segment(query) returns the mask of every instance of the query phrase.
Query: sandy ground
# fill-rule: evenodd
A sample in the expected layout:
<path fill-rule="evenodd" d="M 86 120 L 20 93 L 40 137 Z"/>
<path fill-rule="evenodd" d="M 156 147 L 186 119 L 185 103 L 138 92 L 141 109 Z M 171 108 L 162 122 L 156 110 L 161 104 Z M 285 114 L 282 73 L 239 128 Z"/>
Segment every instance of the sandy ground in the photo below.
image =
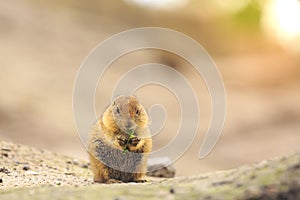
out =
<path fill-rule="evenodd" d="M 74 160 L 73 158 L 56 154 L 49 151 L 32 148 L 25 146 L 13 144 L 14 143 L 1 142 L 0 145 L 1 156 L 0 179 L 0 190 L 5 190 L 38 186 L 52 186 L 54 187 L 70 185 L 76 186 L 80 186 L 93 184 L 92 176 L 87 163 L 80 160 Z"/>
<path fill-rule="evenodd" d="M 68 8 L 54 4 L 45 5 L 32 1 L 2 1 L 0 8 L 0 52 L 1 56 L 0 91 L 0 139 L 37 147 L 72 156 L 81 159 L 87 160 L 87 154 L 76 132 L 72 111 L 72 98 L 73 84 L 80 65 L 91 49 L 110 35 L 126 29 L 136 27 L 139 23 L 130 25 L 109 20 L 78 6 Z M 198 36 L 198 40 L 204 43 L 208 49 L 212 50 L 222 39 L 226 40 L 219 50 L 210 52 L 217 65 L 224 80 L 227 96 L 227 116 L 224 129 L 221 138 L 209 156 L 203 160 L 198 160 L 198 153 L 209 123 L 210 115 L 210 104 L 209 95 L 201 78 L 194 73 L 188 64 L 172 58 L 170 64 L 188 78 L 197 93 L 202 116 L 198 133 L 192 145 L 175 164 L 178 175 L 188 175 L 211 171 L 229 169 L 247 163 L 251 163 L 272 157 L 289 154 L 300 150 L 300 106 L 299 101 L 300 73 L 299 69 L 300 63 L 299 56 L 292 55 L 264 42 L 261 38 L 252 38 L 246 42 L 240 38 L 231 38 L 227 36 L 207 38 L 212 32 L 209 27 L 199 34 L 190 23 L 189 27 L 181 28 L 194 36 Z M 96 96 L 96 108 L 99 116 L 109 102 L 112 88 L 123 72 L 135 65 L 155 60 L 162 61 L 161 57 L 170 57 L 162 53 L 136 52 L 127 57 L 121 58 L 113 64 L 100 82 Z M 167 144 L 175 135 L 179 120 L 178 105 L 174 97 L 168 92 L 156 87 L 149 87 L 137 92 L 140 99 L 148 106 L 157 101 L 165 105 L 169 117 L 164 130 L 154 140 L 155 148 L 159 148 Z M 15 154 L 8 157 L 2 155 L 1 160 L 5 160 L 12 156 L 22 160 L 20 155 Z M 26 170 L 22 170 L 23 165 L 18 165 L 17 169 L 25 175 Z M 62 169 L 71 164 L 61 163 Z M 27 175 L 24 181 L 36 175 Z M 72 174 L 64 176 L 70 178 Z M 9 174 L 19 173 L 13 171 Z"/>
<path fill-rule="evenodd" d="M 299 153 L 273 159 L 265 160 L 259 163 L 243 166 L 232 170 L 203 174 L 195 176 L 185 176 L 168 179 L 162 178 L 149 179 L 147 183 L 126 183 L 106 185 L 107 184 L 92 184 L 90 177 L 92 176 L 87 168 L 87 163 L 70 157 L 56 154 L 49 151 L 41 150 L 30 147 L 0 141 L 0 148 L 1 158 L 4 162 L 0 169 L 0 199 L 10 199 L 99 199 L 137 199 L 155 199 L 159 198 L 174 199 L 261 199 L 298 199 L 300 183 L 299 177 L 300 169 L 300 157 Z"/>
<path fill-rule="evenodd" d="M 106 186 L 106 184 L 93 183 L 93 175 L 90 169 L 90 163 L 76 158 L 59 154 L 46 150 L 8 142 L 0 141 L 0 153 L 1 158 L 0 171 L 0 191 L 5 191 L 15 189 L 23 188 L 46 187 L 55 187 L 72 186 L 76 187 L 80 186 L 97 185 Z M 166 178 L 157 178 L 162 173 L 163 177 L 166 177 L 168 172 L 176 173 L 172 166 L 151 172 L 152 175 L 146 176 L 147 182 L 145 183 L 153 183 L 162 181 L 174 177 L 172 176 Z M 127 185 L 138 184 L 136 183 L 120 183 Z"/>

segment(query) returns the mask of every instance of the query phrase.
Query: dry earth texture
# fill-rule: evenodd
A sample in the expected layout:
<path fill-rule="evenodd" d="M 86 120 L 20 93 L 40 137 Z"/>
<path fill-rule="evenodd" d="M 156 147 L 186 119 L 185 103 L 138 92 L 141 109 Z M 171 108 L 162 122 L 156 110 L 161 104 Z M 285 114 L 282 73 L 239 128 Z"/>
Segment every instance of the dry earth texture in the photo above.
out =
<path fill-rule="evenodd" d="M 249 200 L 272 199 L 300 199 L 300 153 L 285 157 L 264 161 L 258 164 L 245 166 L 232 170 L 194 176 L 182 177 L 178 177 L 170 179 L 152 179 L 147 183 L 136 183 L 107 185 L 103 184 L 94 184 L 92 181 L 92 175 L 88 168 L 89 164 L 71 157 L 59 155 L 45 150 L 41 150 L 21 145 L 17 145 L 12 143 L 0 142 L 1 157 L 0 172 L 0 200 L 13 199 L 107 199 L 113 200 L 148 199 L 217 199 L 245 199 Z"/>

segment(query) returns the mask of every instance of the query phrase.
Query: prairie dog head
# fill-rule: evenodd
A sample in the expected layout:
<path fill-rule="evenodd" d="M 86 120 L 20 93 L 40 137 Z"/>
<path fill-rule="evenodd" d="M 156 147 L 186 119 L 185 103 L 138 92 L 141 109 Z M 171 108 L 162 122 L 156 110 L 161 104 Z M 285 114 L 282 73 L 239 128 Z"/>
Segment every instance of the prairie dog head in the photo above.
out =
<path fill-rule="evenodd" d="M 149 118 L 145 109 L 139 102 L 136 96 L 120 96 L 116 98 L 115 98 L 111 106 L 113 118 L 120 130 L 124 131 L 126 133 L 133 131 L 137 129 L 142 129 L 146 128 L 149 124 Z"/>

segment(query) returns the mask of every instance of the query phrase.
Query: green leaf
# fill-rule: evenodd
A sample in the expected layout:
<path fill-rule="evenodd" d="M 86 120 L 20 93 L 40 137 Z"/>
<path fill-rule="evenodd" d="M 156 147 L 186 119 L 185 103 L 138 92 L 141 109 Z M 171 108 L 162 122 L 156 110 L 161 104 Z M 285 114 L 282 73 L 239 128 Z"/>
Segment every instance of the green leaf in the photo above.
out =
<path fill-rule="evenodd" d="M 134 130 L 130 130 L 127 132 L 125 132 L 129 135 L 133 135 L 134 134 Z"/>

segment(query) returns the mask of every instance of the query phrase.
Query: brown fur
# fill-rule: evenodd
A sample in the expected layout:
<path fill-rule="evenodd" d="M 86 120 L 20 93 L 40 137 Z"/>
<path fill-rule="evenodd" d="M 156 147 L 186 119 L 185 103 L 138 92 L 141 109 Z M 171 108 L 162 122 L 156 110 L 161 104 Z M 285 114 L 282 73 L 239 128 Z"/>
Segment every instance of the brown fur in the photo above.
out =
<path fill-rule="evenodd" d="M 88 144 L 88 150 L 91 163 L 91 169 L 94 174 L 94 181 L 102 183 L 136 182 L 145 182 L 144 178 L 147 168 L 147 162 L 148 154 L 152 148 L 152 141 L 148 127 L 149 123 L 149 119 L 146 111 L 144 108 L 134 96 L 120 96 L 106 109 L 102 117 L 98 120 L 89 133 Z M 134 134 L 133 138 L 129 138 L 130 135 L 125 132 L 129 127 L 132 131 L 134 128 Z"/>

